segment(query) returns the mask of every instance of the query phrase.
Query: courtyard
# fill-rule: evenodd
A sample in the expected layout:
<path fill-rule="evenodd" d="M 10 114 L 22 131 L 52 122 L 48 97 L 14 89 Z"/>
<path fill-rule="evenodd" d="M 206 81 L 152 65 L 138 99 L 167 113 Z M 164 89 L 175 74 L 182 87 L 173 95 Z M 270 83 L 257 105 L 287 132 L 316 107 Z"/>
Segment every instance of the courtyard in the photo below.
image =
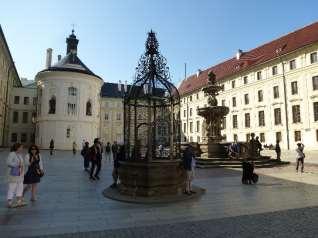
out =
<path fill-rule="evenodd" d="M 60 237 L 288 237 L 314 237 L 318 229 L 316 225 L 318 221 L 317 215 L 318 209 L 318 166 L 313 164 L 307 165 L 303 174 L 295 172 L 293 163 L 290 166 L 256 170 L 260 175 L 259 184 L 249 186 L 241 184 L 241 170 L 219 169 L 196 170 L 196 178 L 194 184 L 205 188 L 206 192 L 201 198 L 177 203 L 147 205 L 118 202 L 103 197 L 102 191 L 112 183 L 111 172 L 112 164 L 104 160 L 100 181 L 93 182 L 89 181 L 87 173 L 82 170 L 82 159 L 79 153 L 75 156 L 66 151 L 57 151 L 53 158 L 49 157 L 48 151 L 42 151 L 46 174 L 39 186 L 38 201 L 31 204 L 28 193 L 26 197 L 29 206 L 17 209 L 6 209 L 6 201 L 5 162 L 8 151 L 1 151 L 0 156 L 0 231 L 1 237 L 31 237 L 35 236 Z"/>

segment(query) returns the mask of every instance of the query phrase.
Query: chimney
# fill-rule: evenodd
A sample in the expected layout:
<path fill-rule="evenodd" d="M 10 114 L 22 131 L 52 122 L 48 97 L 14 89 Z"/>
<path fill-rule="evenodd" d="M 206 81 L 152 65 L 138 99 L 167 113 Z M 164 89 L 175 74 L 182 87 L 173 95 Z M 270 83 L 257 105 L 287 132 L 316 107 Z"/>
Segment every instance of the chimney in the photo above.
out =
<path fill-rule="evenodd" d="M 119 80 L 118 87 L 118 91 L 121 92 L 122 85 L 121 84 L 121 80 Z"/>
<path fill-rule="evenodd" d="M 124 86 L 124 91 L 127 92 L 127 81 L 126 79 Z"/>
<path fill-rule="evenodd" d="M 52 48 L 48 48 L 46 54 L 46 68 L 47 68 L 51 67 L 52 59 Z"/>
<path fill-rule="evenodd" d="M 58 55 L 58 63 L 61 59 L 61 55 Z"/>
<path fill-rule="evenodd" d="M 200 69 L 198 69 L 196 75 L 198 78 L 199 76 L 202 72 L 202 70 Z"/>
<path fill-rule="evenodd" d="M 238 49 L 237 53 L 236 54 L 236 59 L 239 60 L 243 52 L 241 49 Z"/>

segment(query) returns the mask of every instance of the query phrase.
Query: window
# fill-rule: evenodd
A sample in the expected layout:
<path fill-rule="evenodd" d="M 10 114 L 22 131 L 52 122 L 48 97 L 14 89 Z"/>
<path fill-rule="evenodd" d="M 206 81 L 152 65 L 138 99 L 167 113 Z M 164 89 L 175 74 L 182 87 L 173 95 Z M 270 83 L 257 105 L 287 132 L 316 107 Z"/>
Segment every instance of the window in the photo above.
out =
<path fill-rule="evenodd" d="M 13 123 L 18 123 L 19 119 L 19 113 L 16 111 L 14 111 L 13 114 Z"/>
<path fill-rule="evenodd" d="M 237 115 L 233 115 L 233 128 L 238 128 L 237 117 Z"/>
<path fill-rule="evenodd" d="M 192 102 L 192 94 L 190 97 L 190 102 Z"/>
<path fill-rule="evenodd" d="M 192 117 L 192 108 L 190 108 L 189 115 L 190 113 L 190 117 Z"/>
<path fill-rule="evenodd" d="M 17 142 L 17 133 L 12 133 L 11 136 L 11 142 L 15 142 L 13 143 Z"/>
<path fill-rule="evenodd" d="M 196 121 L 196 132 L 200 132 L 200 121 Z"/>
<path fill-rule="evenodd" d="M 292 70 L 296 68 L 296 61 L 295 60 L 291 60 L 290 62 L 289 60 L 289 66 L 290 70 Z"/>
<path fill-rule="evenodd" d="M 19 104 L 20 100 L 20 97 L 18 96 L 14 96 L 14 104 Z"/>
<path fill-rule="evenodd" d="M 261 80 L 262 78 L 262 73 L 263 72 L 259 71 L 257 73 L 257 80 Z"/>
<path fill-rule="evenodd" d="M 259 122 L 259 126 L 265 126 L 265 118 L 264 111 L 260 111 L 258 112 Z"/>
<path fill-rule="evenodd" d="M 28 112 L 23 112 L 23 116 L 22 121 L 24 123 L 28 123 Z"/>
<path fill-rule="evenodd" d="M 235 80 L 234 80 L 230 83 L 232 84 L 232 88 L 235 88 Z"/>
<path fill-rule="evenodd" d="M 186 117 L 186 110 L 184 110 L 183 116 Z"/>
<path fill-rule="evenodd" d="M 193 122 L 190 122 L 190 133 L 193 133 Z"/>
<path fill-rule="evenodd" d="M 247 84 L 248 82 L 248 76 L 244 76 L 243 79 L 244 84 Z"/>
<path fill-rule="evenodd" d="M 92 116 L 92 105 L 90 99 L 88 102 L 87 100 L 86 107 L 86 116 Z"/>
<path fill-rule="evenodd" d="M 183 132 L 186 133 L 186 129 L 187 129 L 186 123 L 184 123 L 183 128 Z"/>
<path fill-rule="evenodd" d="M 24 97 L 24 105 L 29 105 L 30 100 L 29 97 Z"/>
<path fill-rule="evenodd" d="M 249 104 L 249 96 L 250 95 L 246 94 L 245 93 L 244 98 L 245 105 Z"/>
<path fill-rule="evenodd" d="M 265 142 L 265 134 L 264 133 L 260 133 L 260 142 L 264 142 L 263 143 Z"/>
<path fill-rule="evenodd" d="M 223 99 L 221 103 L 222 106 L 225 106 L 225 100 Z"/>
<path fill-rule="evenodd" d="M 200 143 L 200 136 L 197 136 L 197 142 Z"/>
<path fill-rule="evenodd" d="M 224 91 L 224 87 L 225 88 L 224 84 L 221 85 L 221 90 L 219 91 Z"/>
<path fill-rule="evenodd" d="M 70 130 L 71 132 L 70 128 L 67 128 L 66 133 L 66 137 L 69 138 L 70 138 Z"/>
<path fill-rule="evenodd" d="M 35 97 L 34 96 L 32 102 L 33 100 L 33 105 L 36 105 L 37 103 L 37 98 Z"/>
<path fill-rule="evenodd" d="M 298 94 L 298 90 L 297 81 L 293 81 L 295 82 L 291 82 L 291 91 L 292 95 L 294 95 Z"/>
<path fill-rule="evenodd" d="M 262 102 L 263 100 L 263 92 L 264 91 L 260 90 L 258 92 L 258 102 Z"/>
<path fill-rule="evenodd" d="M 274 111 L 274 124 L 277 125 L 281 124 L 281 109 L 279 108 L 275 108 Z"/>
<path fill-rule="evenodd" d="M 313 52 L 315 53 L 311 53 L 310 56 L 310 62 L 312 63 L 316 63 L 318 60 L 317 56 L 317 52 Z"/>
<path fill-rule="evenodd" d="M 274 86 L 273 89 L 274 99 L 279 98 L 279 90 L 278 86 Z"/>
<path fill-rule="evenodd" d="M 317 90 L 318 88 L 318 76 L 313 76 L 312 78 L 313 90 Z"/>
<path fill-rule="evenodd" d="M 197 101 L 199 98 L 199 94 L 197 92 L 196 97 Z"/>
<path fill-rule="evenodd" d="M 226 117 L 223 117 L 221 127 L 221 129 L 226 129 Z"/>
<path fill-rule="evenodd" d="M 314 119 L 314 121 L 318 121 L 318 102 L 314 102 L 313 105 Z"/>
<path fill-rule="evenodd" d="M 238 137 L 237 134 L 234 134 L 233 137 L 234 141 L 238 141 Z"/>
<path fill-rule="evenodd" d="M 76 115 L 76 104 L 68 103 L 68 106 L 67 111 L 68 115 Z"/>
<path fill-rule="evenodd" d="M 245 113 L 245 127 L 248 128 L 250 127 L 250 113 Z"/>
<path fill-rule="evenodd" d="M 277 75 L 278 71 L 278 70 L 277 66 L 273 66 L 272 69 L 272 75 Z"/>
<path fill-rule="evenodd" d="M 300 105 L 293 105 L 292 107 L 292 111 L 293 123 L 300 123 L 301 121 L 300 109 Z"/>
<path fill-rule="evenodd" d="M 281 132 L 276 132 L 276 141 L 280 141 L 279 142 L 283 139 L 282 138 Z"/>
<path fill-rule="evenodd" d="M 27 142 L 27 134 L 25 133 L 21 133 L 21 143 L 23 143 Z"/>
<path fill-rule="evenodd" d="M 318 130 L 316 130 L 316 141 L 318 141 Z"/>
<path fill-rule="evenodd" d="M 71 96 L 76 96 L 77 94 L 77 89 L 74 87 L 69 87 L 68 90 L 68 95 Z"/>
<path fill-rule="evenodd" d="M 56 110 L 56 97 L 54 96 L 53 95 L 49 101 L 49 114 L 55 114 Z"/>
<path fill-rule="evenodd" d="M 250 133 L 247 133 L 246 136 L 246 142 L 249 142 L 250 140 Z"/>
<path fill-rule="evenodd" d="M 236 98 L 234 97 L 232 97 L 232 106 L 235 107 L 236 107 Z"/>
<path fill-rule="evenodd" d="M 294 131 L 294 138 L 295 142 L 300 141 L 301 141 L 301 131 Z"/>
<path fill-rule="evenodd" d="M 193 142 L 193 137 L 191 135 L 189 138 L 189 142 Z"/>
<path fill-rule="evenodd" d="M 109 120 L 109 114 L 107 113 L 105 113 L 105 120 Z"/>
<path fill-rule="evenodd" d="M 119 112 L 117 112 L 116 116 L 116 120 L 121 120 L 121 113 Z"/>

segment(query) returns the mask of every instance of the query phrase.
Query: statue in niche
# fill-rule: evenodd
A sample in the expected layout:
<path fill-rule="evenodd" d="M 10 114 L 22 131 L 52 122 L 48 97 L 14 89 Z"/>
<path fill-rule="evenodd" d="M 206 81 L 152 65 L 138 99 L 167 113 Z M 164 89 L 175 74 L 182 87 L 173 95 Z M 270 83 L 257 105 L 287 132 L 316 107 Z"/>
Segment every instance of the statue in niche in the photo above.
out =
<path fill-rule="evenodd" d="M 52 96 L 50 100 L 49 101 L 49 114 L 55 114 L 56 110 L 56 100 L 55 96 Z"/>
<path fill-rule="evenodd" d="M 90 101 L 88 101 L 86 105 L 86 114 L 87 116 L 91 116 L 92 114 L 92 106 Z"/>

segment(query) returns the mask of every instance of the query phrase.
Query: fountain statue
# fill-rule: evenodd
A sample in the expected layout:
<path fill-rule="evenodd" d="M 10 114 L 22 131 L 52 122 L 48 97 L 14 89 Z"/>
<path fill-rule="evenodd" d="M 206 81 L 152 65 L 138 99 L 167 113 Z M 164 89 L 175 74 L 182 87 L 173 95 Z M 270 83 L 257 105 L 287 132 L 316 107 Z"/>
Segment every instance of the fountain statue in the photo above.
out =
<path fill-rule="evenodd" d="M 208 98 L 208 106 L 202 108 L 198 108 L 198 115 L 204 117 L 204 121 L 202 127 L 202 143 L 200 144 L 200 148 L 202 152 L 201 157 L 203 158 L 207 158 L 224 157 L 224 148 L 220 143 L 223 138 L 221 134 L 222 123 L 224 116 L 229 113 L 229 108 L 225 106 L 217 106 L 218 103 L 216 97 L 219 91 L 223 90 L 223 86 L 217 85 L 216 82 L 216 77 L 213 71 L 209 71 L 208 76 L 208 85 L 202 89 L 202 90 Z"/>

